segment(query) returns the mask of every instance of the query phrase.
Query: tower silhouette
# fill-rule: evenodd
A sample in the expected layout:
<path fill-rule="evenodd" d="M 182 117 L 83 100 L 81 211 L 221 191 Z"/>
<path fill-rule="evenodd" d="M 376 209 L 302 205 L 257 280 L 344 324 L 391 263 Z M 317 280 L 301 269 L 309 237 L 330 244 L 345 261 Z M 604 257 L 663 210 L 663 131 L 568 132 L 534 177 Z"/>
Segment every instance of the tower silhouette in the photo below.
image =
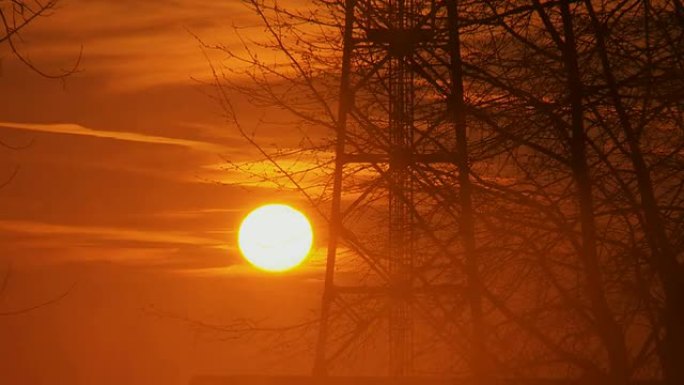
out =
<path fill-rule="evenodd" d="M 456 2 L 413 0 L 346 0 L 344 6 L 343 55 L 336 139 L 336 155 L 330 228 L 324 291 L 314 373 L 322 376 L 330 372 L 336 361 L 365 347 L 384 357 L 381 361 L 390 377 L 398 377 L 465 369 L 473 362 L 448 358 L 473 348 L 474 332 L 465 326 L 475 324 L 480 311 L 474 286 L 476 270 L 466 268 L 474 265 L 474 245 L 463 241 L 463 234 L 473 235 L 469 199 L 462 84 L 460 77 Z"/>

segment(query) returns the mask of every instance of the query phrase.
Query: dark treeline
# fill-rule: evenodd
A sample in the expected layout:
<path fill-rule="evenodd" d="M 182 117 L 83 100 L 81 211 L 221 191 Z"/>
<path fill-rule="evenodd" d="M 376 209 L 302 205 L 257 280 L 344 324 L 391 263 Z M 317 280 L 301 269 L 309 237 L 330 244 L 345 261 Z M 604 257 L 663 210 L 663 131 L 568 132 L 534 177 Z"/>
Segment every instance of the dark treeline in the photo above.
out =
<path fill-rule="evenodd" d="M 288 10 L 266 1 L 247 2 L 261 17 L 270 40 L 246 44 L 242 51 L 223 49 L 246 70 L 233 70 L 249 81 L 223 76 L 217 84 L 230 117 L 238 124 L 228 93 L 239 92 L 257 106 L 285 109 L 302 134 L 302 149 L 263 152 L 275 164 L 301 159 L 304 152 L 329 176 L 335 163 L 328 160 L 340 138 L 339 113 L 345 10 L 354 46 L 349 58 L 350 96 L 344 139 L 344 154 L 391 153 L 390 116 L 396 109 L 390 78 L 398 66 L 403 66 L 410 88 L 411 139 L 404 141 L 411 154 L 440 153 L 449 158 L 448 164 L 407 162 L 409 180 L 396 195 L 407 202 L 418 263 L 408 279 L 414 287 L 428 287 L 437 281 L 454 284 L 450 302 L 440 295 L 422 305 L 440 309 L 439 334 L 461 357 L 430 364 L 448 372 L 468 373 L 480 377 L 549 377 L 593 379 L 616 385 L 639 379 L 665 379 L 670 384 L 684 384 L 684 7 L 679 0 L 665 1 L 314 1 L 303 10 Z M 343 171 L 341 239 L 367 274 L 381 275 L 390 248 L 376 224 L 387 217 L 387 202 L 393 189 L 392 169 L 372 158 L 361 164 L 336 163 Z M 280 168 L 287 182 L 298 187 L 325 216 L 332 194 L 330 178 L 312 178 L 312 167 Z M 405 3 L 407 17 L 397 41 L 379 35 L 400 31 L 388 14 Z M 366 325 L 357 334 L 378 330 Z"/>

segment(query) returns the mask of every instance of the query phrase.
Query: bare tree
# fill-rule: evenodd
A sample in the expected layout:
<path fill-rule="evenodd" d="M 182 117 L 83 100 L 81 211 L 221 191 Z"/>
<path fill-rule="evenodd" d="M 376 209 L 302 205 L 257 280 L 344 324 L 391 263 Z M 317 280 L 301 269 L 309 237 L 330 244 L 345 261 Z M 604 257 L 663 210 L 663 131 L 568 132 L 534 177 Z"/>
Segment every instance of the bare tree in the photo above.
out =
<path fill-rule="evenodd" d="M 54 304 L 60 301 L 68 295 L 69 295 L 75 285 L 72 285 L 70 288 L 58 295 L 45 301 L 35 304 L 14 309 L 10 309 L 6 310 L 0 309 L 0 317 L 15 316 L 25 314 Z M 3 298 L 6 294 L 12 275 L 12 265 L 10 264 L 6 269 L 0 282 L 0 298 Z"/>
<path fill-rule="evenodd" d="M 71 69 L 63 70 L 56 73 L 47 72 L 34 64 L 21 50 L 17 43 L 21 40 L 21 35 L 27 28 L 41 17 L 45 17 L 50 16 L 55 9 L 59 0 L 0 0 L 0 24 L 2 28 L 0 30 L 0 44 L 6 44 L 10 49 L 13 55 L 26 66 L 39 75 L 47 78 L 62 79 L 76 72 L 80 64 L 81 54 L 78 57 Z"/>
<path fill-rule="evenodd" d="M 43 77 L 62 80 L 78 71 L 80 63 L 82 52 L 80 52 L 71 69 L 64 70 L 54 73 L 48 72 L 42 69 L 30 60 L 28 56 L 22 52 L 18 44 L 21 40 L 22 33 L 26 30 L 28 26 L 38 21 L 39 18 L 50 16 L 58 4 L 58 0 L 0 0 L 0 45 L 7 45 L 14 57 L 35 73 Z M 17 146 L 6 142 L 0 139 L 0 147 L 14 151 L 24 149 L 31 145 L 31 141 L 24 145 Z M 16 176 L 19 170 L 19 166 L 14 168 L 9 177 L 0 183 L 0 190 L 8 185 Z"/>
<path fill-rule="evenodd" d="M 677 341 L 681 332 L 675 329 L 682 323 L 666 319 L 678 317 L 680 306 L 671 306 L 646 293 L 663 290 L 676 300 L 680 296 L 681 246 L 669 248 L 668 244 L 680 244 L 675 233 L 665 231 L 667 219 L 677 229 L 681 199 L 679 185 L 668 180 L 679 173 L 672 168 L 681 163 L 681 104 L 682 100 L 681 69 L 681 5 L 676 2 L 624 4 L 602 4 L 597 11 L 592 1 L 579 4 L 524 2 L 504 6 L 499 2 L 487 2 L 510 45 L 519 49 L 497 49 L 492 35 L 497 62 L 483 62 L 471 68 L 473 76 L 491 85 L 507 96 L 508 109 L 517 103 L 521 108 L 509 115 L 512 119 L 530 116 L 524 124 L 538 129 L 532 150 L 572 172 L 578 189 L 582 229 L 589 229 L 592 235 L 583 230 L 583 243 L 593 243 L 602 256 L 593 260 L 594 291 L 609 301 L 594 309 L 608 351 L 615 380 L 620 383 L 644 366 L 644 356 L 652 357 L 654 342 L 658 346 L 659 322 L 669 323 L 671 330 L 663 343 L 670 349 L 683 344 Z M 664 316 L 657 316 L 642 347 L 632 346 L 639 319 L 654 319 L 650 306 L 662 307 Z M 660 357 L 665 375 L 673 383 L 679 383 L 678 373 L 671 373 L 675 354 L 669 350 L 670 358 Z M 539 145 L 540 134 L 566 144 L 551 152 Z M 649 276 L 659 271 L 664 275 L 658 285 Z M 530 177 L 539 178 L 541 170 L 528 168 Z M 540 193 L 550 193 L 550 184 L 540 184 Z M 652 175 L 667 174 L 667 179 L 651 180 Z M 625 348 L 628 333 L 632 335 L 629 348 Z M 663 261 L 669 261 L 667 274 L 662 267 Z M 662 250 L 670 250 L 670 258 L 662 256 Z M 639 293 L 632 291 L 629 286 L 641 288 Z M 555 155 L 569 152 L 570 158 Z M 634 270 L 626 273 L 626 266 L 633 266 Z M 555 79 L 566 79 L 566 86 Z M 658 193 L 665 204 L 658 204 Z M 556 132 L 549 131 L 543 126 L 555 128 Z M 562 127 L 572 128 L 565 134 Z"/>
<path fill-rule="evenodd" d="M 448 301 L 429 304 L 441 318 L 442 339 L 455 346 L 455 355 L 477 356 L 472 372 L 487 370 L 498 376 L 585 376 L 620 385 L 632 379 L 664 377 L 673 384 L 681 383 L 682 316 L 683 183 L 682 64 L 682 6 L 680 1 L 599 3 L 594 2 L 473 0 L 420 3 L 448 21 L 449 45 L 435 57 L 411 56 L 411 67 L 428 69 L 416 74 L 417 110 L 430 118 L 428 137 L 444 134 L 438 127 L 451 126 L 454 139 L 453 168 L 437 166 L 418 169 L 413 191 L 427 198 L 414 213 L 417 230 L 436 253 L 435 263 L 454 263 L 452 280 L 460 284 L 459 276 L 469 277 L 467 296 L 458 289 Z M 330 186 L 348 181 L 345 188 L 357 197 L 346 212 L 366 234 L 354 238 L 342 219 L 333 218 L 346 245 L 360 256 L 371 256 L 362 275 L 383 274 L 372 261 L 388 247 L 377 240 L 380 234 L 351 212 L 362 207 L 367 214 L 365 221 L 382 216 L 383 192 L 392 176 L 381 164 L 338 167 L 335 175 L 328 157 L 339 144 L 341 125 L 345 127 L 344 146 L 371 154 L 386 135 L 387 88 L 371 81 L 381 67 L 373 57 L 355 59 L 344 65 L 341 42 L 351 1 L 315 1 L 309 11 L 293 12 L 270 2 L 255 0 L 246 2 L 259 16 L 270 39 L 265 42 L 244 41 L 243 51 L 225 50 L 229 58 L 247 66 L 226 76 L 217 73 L 217 89 L 232 124 L 237 125 L 245 138 L 327 218 L 325 203 L 341 201 L 330 193 Z M 311 185 L 301 177 L 313 169 L 288 168 L 283 160 L 303 150 L 268 151 L 240 123 L 231 102 L 231 93 L 241 94 L 257 106 L 284 110 L 303 131 L 301 144 L 320 156 L 316 165 L 334 178 Z M 367 93 L 358 90 L 351 105 L 338 94 L 342 65 L 353 66 L 355 75 L 367 81 Z M 356 338 L 376 329 L 377 312 L 369 302 L 367 317 L 354 328 L 338 328 Z M 314 145 L 310 133 L 323 129 L 337 135 L 338 142 L 322 139 Z M 333 106 L 349 109 L 352 122 L 341 121 Z M 457 346 L 465 328 L 471 328 L 469 347 Z M 378 2 L 362 12 L 376 13 L 388 4 Z M 471 307 L 470 319 L 455 310 Z M 455 357 L 452 368 L 462 365 Z"/>

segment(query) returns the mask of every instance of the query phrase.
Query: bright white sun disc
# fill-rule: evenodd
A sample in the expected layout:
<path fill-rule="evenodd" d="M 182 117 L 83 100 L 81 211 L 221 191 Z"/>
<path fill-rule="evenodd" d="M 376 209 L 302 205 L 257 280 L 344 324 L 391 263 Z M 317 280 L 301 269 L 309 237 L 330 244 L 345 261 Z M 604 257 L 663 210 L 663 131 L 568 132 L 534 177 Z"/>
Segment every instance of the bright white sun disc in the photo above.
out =
<path fill-rule="evenodd" d="M 260 207 L 250 212 L 240 225 L 238 236 L 238 244 L 243 255 L 251 264 L 260 269 L 274 272 L 288 270 L 297 266 L 305 259 L 311 250 L 313 239 L 312 227 L 305 215 L 290 206 L 282 204 L 268 204 Z"/>

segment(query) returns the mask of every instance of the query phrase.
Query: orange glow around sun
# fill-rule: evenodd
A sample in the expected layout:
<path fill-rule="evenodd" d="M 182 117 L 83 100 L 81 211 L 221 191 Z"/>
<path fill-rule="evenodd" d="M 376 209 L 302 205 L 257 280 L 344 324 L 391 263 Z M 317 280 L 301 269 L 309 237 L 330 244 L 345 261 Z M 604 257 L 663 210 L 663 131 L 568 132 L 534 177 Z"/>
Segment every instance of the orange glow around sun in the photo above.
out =
<path fill-rule="evenodd" d="M 260 207 L 250 212 L 240 225 L 238 240 L 240 250 L 245 258 L 253 265 L 262 270 L 273 272 L 280 272 L 289 270 L 301 264 L 310 252 L 313 241 L 313 232 L 309 221 L 306 216 L 299 211 L 287 205 L 281 204 L 268 204 Z"/>

